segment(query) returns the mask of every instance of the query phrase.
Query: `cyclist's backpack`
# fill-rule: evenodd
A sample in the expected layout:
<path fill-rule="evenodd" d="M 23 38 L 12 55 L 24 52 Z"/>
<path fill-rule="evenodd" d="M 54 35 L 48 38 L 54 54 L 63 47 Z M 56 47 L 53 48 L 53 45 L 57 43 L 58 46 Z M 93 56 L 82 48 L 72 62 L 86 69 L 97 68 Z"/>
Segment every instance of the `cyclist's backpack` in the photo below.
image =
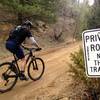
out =
<path fill-rule="evenodd" d="M 9 39 L 13 39 L 17 37 L 17 33 L 21 30 L 21 26 L 18 26 L 14 28 L 14 29 L 10 31 L 9 35 Z"/>

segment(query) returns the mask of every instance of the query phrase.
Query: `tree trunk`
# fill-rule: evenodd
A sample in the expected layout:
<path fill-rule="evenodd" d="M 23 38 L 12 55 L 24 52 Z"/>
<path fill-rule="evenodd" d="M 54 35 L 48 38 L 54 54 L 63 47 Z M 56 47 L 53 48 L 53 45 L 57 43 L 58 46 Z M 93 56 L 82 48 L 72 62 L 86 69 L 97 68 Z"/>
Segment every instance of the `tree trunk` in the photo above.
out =
<path fill-rule="evenodd" d="M 100 6 L 100 0 L 93 0 L 95 1 L 95 5 L 98 6 Z"/>
<path fill-rule="evenodd" d="M 18 24 L 22 24 L 23 20 L 23 16 L 22 12 L 19 12 L 18 15 Z M 19 5 L 20 3 L 23 7 L 25 2 L 24 0 L 23 0 L 19 0 Z"/>
<path fill-rule="evenodd" d="M 22 13 L 18 13 L 18 24 L 22 24 L 23 20 L 23 16 Z"/>

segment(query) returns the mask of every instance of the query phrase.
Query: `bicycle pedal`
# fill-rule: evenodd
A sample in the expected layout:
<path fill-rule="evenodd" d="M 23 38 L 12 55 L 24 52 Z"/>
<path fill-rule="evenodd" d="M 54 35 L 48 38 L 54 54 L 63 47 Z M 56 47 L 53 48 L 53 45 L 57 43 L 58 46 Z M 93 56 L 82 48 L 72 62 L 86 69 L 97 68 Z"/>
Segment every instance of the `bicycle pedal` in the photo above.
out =
<path fill-rule="evenodd" d="M 26 80 L 27 82 L 28 78 L 23 74 L 21 72 L 19 76 L 20 80 Z"/>
<path fill-rule="evenodd" d="M 29 79 L 30 78 L 26 78 L 20 77 L 20 80 L 25 81 L 23 80 L 28 81 Z"/>

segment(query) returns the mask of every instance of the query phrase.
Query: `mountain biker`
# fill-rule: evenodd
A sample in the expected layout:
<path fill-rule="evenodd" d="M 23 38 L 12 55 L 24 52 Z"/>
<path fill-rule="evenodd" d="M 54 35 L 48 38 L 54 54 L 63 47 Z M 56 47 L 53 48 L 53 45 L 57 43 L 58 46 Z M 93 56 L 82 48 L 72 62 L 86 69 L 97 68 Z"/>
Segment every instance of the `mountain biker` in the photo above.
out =
<path fill-rule="evenodd" d="M 30 39 L 33 45 L 37 47 L 38 49 L 39 47 L 37 43 L 32 35 L 32 33 L 30 31 L 33 26 L 32 22 L 28 20 L 23 23 L 21 24 L 23 25 L 18 26 L 11 31 L 9 36 L 7 40 L 6 41 L 6 46 L 7 50 L 16 55 L 18 59 L 21 59 L 21 68 L 20 79 L 23 80 L 27 80 L 27 78 L 24 73 L 25 71 L 25 64 L 26 62 L 24 53 L 22 48 L 21 47 L 22 42 L 23 43 L 26 38 Z"/>

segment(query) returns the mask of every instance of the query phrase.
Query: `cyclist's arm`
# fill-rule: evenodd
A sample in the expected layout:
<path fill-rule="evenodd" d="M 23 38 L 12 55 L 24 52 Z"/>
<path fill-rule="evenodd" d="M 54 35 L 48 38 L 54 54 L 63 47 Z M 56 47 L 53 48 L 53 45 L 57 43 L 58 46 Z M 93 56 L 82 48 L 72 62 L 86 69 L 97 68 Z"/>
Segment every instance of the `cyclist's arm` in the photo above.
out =
<path fill-rule="evenodd" d="M 34 46 L 38 47 L 39 48 L 38 44 L 35 40 L 34 37 L 29 37 L 29 38 Z"/>
<path fill-rule="evenodd" d="M 32 34 L 29 30 L 28 34 L 28 38 L 31 42 L 31 44 L 37 47 L 38 48 L 39 48 L 38 43 L 37 43 L 32 35 Z"/>

